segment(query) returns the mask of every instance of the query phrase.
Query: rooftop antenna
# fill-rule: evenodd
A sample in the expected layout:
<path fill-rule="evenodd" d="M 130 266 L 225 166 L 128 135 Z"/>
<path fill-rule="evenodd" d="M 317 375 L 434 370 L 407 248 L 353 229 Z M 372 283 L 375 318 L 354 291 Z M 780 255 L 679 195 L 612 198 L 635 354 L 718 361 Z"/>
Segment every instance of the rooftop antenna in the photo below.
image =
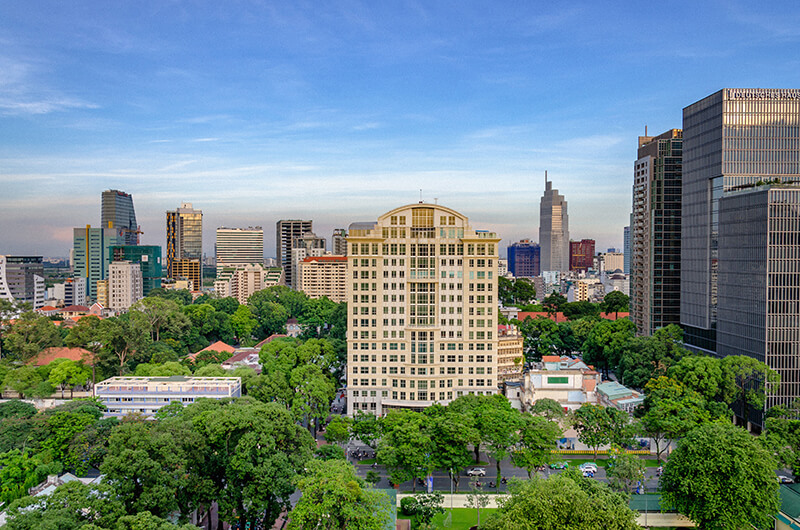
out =
<path fill-rule="evenodd" d="M 648 129 L 646 124 L 645 127 L 645 137 L 648 136 Z"/>
<path fill-rule="evenodd" d="M 420 198 L 419 203 L 421 204 L 423 203 L 422 196 L 423 191 L 424 190 L 420 189 Z"/>
<path fill-rule="evenodd" d="M 434 199 L 434 203 L 438 205 L 438 198 L 435 197 Z"/>
<path fill-rule="evenodd" d="M 545 171 L 545 187 L 547 187 L 548 178 L 547 171 L 546 169 Z"/>

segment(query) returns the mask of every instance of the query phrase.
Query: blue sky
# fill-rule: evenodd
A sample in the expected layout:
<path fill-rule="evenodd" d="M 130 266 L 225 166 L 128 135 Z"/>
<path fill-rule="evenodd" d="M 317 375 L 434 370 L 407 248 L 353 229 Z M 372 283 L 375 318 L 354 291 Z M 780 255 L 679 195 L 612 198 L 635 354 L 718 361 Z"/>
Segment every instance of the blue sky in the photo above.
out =
<path fill-rule="evenodd" d="M 183 1 L 45 2 L 0 2 L 0 253 L 67 255 L 73 227 L 99 224 L 101 191 L 112 187 L 132 193 L 145 244 L 164 244 L 164 211 L 187 201 L 204 211 L 205 252 L 212 254 L 215 227 L 262 225 L 266 233 L 266 255 L 274 255 L 274 225 L 281 218 L 313 218 L 316 233 L 329 239 L 332 228 L 370 219 L 405 203 L 434 199 L 469 216 L 475 228 L 497 230 L 506 244 L 525 237 L 538 239 L 538 211 L 545 170 L 568 201 L 572 238 L 596 238 L 599 249 L 622 245 L 622 229 L 628 222 L 637 136 L 681 127 L 681 108 L 723 87 L 800 88 L 800 5 L 793 1 L 562 2 L 307 2 Z"/>

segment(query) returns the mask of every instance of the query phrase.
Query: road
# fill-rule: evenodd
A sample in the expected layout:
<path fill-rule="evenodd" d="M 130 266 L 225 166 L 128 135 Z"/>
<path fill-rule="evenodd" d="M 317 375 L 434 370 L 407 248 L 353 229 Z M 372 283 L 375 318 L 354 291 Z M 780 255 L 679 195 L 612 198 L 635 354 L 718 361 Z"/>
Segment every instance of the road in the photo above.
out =
<path fill-rule="evenodd" d="M 381 479 L 376 486 L 380 488 L 388 488 L 392 487 L 388 479 L 388 474 L 383 466 L 360 465 L 355 458 L 348 457 L 349 461 L 355 464 L 359 476 L 366 477 L 366 473 L 371 470 L 376 471 L 380 474 Z M 508 461 L 502 461 L 501 466 L 501 475 L 508 479 L 515 477 L 523 479 L 528 479 L 527 471 L 514 466 Z M 486 475 L 479 479 L 485 489 L 490 481 L 497 484 L 497 477 L 495 461 L 482 454 L 482 458 L 487 458 L 489 465 L 482 466 L 486 471 Z M 433 473 L 434 485 L 434 490 L 441 491 L 450 491 L 450 485 L 449 474 L 437 471 Z M 645 484 L 647 491 L 655 491 L 658 486 L 658 480 L 656 468 L 648 466 L 645 470 L 646 479 Z M 462 469 L 459 482 L 459 491 L 469 491 L 470 479 Z M 608 482 L 605 468 L 598 466 L 598 471 L 593 478 L 600 481 Z M 400 484 L 400 491 L 411 491 L 413 486 L 411 481 Z M 541 477 L 562 472 L 561 470 L 548 470 L 539 473 Z M 351 445 L 348 452 L 358 448 L 372 453 L 372 450 L 363 446 L 357 446 Z M 501 485 L 497 488 L 492 490 L 506 491 L 506 485 Z M 417 491 L 425 490 L 425 486 L 417 484 Z M 571 458 L 564 455 L 563 460 L 570 462 Z M 579 457 L 585 459 L 585 454 Z"/>

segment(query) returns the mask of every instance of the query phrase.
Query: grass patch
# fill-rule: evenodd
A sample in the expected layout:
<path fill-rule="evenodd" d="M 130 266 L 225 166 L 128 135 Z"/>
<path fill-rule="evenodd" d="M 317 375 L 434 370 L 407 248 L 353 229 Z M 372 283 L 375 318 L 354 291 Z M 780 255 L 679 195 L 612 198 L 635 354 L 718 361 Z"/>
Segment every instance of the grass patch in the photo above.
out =
<path fill-rule="evenodd" d="M 372 458 L 371 459 L 367 459 L 361 460 L 357 462 L 357 465 L 371 465 L 375 463 L 376 461 L 376 459 Z"/>
<path fill-rule="evenodd" d="M 595 463 L 599 467 L 607 467 L 611 459 L 603 458 L 598 458 L 596 461 L 590 458 L 566 458 L 562 460 L 569 463 L 570 467 L 577 467 L 584 463 Z M 663 465 L 663 463 L 659 463 L 657 459 L 641 459 L 644 463 L 645 467 L 659 467 L 659 465 Z"/>
<path fill-rule="evenodd" d="M 445 521 L 450 511 L 448 507 L 445 512 L 434 517 L 432 524 L 434 528 L 448 528 L 454 530 L 467 530 L 477 524 L 477 511 L 472 508 L 454 508 L 452 511 L 452 520 L 450 526 L 444 526 Z M 497 510 L 493 508 L 485 508 L 480 510 L 481 517 L 481 521 L 485 522 L 489 515 Z M 397 519 L 412 519 L 406 516 L 398 509 Z"/>

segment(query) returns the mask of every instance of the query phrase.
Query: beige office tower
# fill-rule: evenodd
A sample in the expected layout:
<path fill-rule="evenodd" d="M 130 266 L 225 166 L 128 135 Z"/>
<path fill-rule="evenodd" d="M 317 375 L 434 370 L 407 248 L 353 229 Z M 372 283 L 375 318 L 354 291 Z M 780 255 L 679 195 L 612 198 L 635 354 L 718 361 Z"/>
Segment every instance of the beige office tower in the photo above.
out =
<path fill-rule="evenodd" d="M 143 282 L 140 264 L 129 261 L 114 261 L 109 266 L 109 274 L 107 294 L 108 298 L 108 307 L 115 311 L 127 311 L 134 303 L 143 298 Z"/>
<path fill-rule="evenodd" d="M 220 227 L 216 229 L 216 263 L 218 270 L 227 266 L 257 264 L 264 265 L 264 234 L 261 226 L 244 228 L 234 228 Z"/>
<path fill-rule="evenodd" d="M 446 404 L 464 394 L 497 394 L 497 305 L 498 236 L 492 232 L 474 230 L 465 216 L 443 206 L 419 203 L 401 207 L 382 215 L 376 222 L 351 224 L 348 233 L 348 378 L 347 395 L 350 415 L 359 410 L 381 415 L 392 409 L 421 410 L 435 403 Z"/>

